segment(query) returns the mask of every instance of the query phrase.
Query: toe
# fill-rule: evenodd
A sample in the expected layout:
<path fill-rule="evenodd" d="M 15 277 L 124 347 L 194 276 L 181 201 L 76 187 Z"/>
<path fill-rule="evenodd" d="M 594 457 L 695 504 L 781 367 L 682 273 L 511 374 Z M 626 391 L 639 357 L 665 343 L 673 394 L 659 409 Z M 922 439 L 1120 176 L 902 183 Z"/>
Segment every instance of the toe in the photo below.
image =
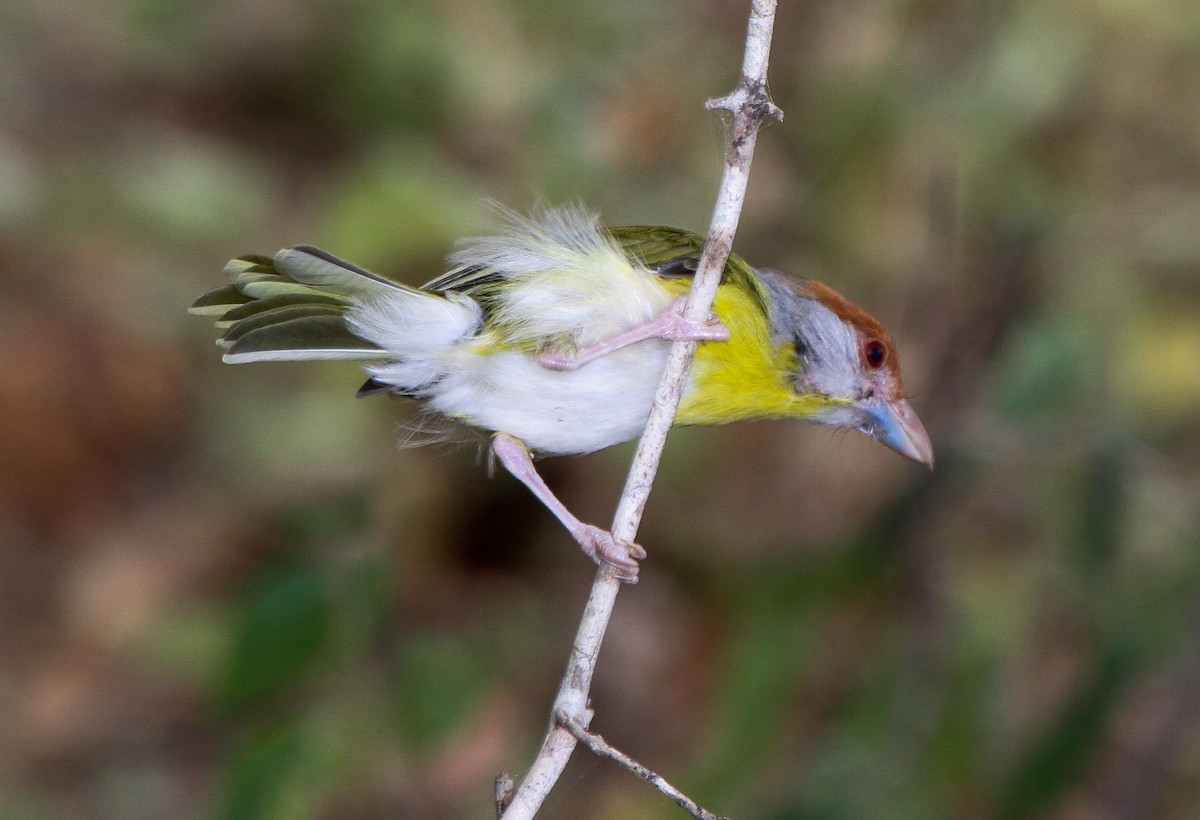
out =
<path fill-rule="evenodd" d="M 633 584 L 637 583 L 640 566 L 638 561 L 646 557 L 646 551 L 637 544 L 632 544 L 627 547 L 612 540 L 610 535 L 607 548 L 600 551 L 603 561 L 613 568 L 615 577 L 625 583 Z"/>
<path fill-rule="evenodd" d="M 574 359 L 566 355 L 559 353 L 546 351 L 538 354 L 538 361 L 539 365 L 546 369 L 554 371 L 567 371 L 575 368 L 576 363 Z"/>
<path fill-rule="evenodd" d="M 726 326 L 718 322 L 704 326 L 703 331 L 706 341 L 728 341 L 730 337 L 730 332 Z"/>
<path fill-rule="evenodd" d="M 630 583 L 636 582 L 639 568 L 638 561 L 646 557 L 646 552 L 640 545 L 634 544 L 626 545 L 617 542 L 608 531 L 589 525 L 576 536 L 583 550 L 598 563 L 603 562 L 613 567 L 615 576 L 621 580 Z"/>

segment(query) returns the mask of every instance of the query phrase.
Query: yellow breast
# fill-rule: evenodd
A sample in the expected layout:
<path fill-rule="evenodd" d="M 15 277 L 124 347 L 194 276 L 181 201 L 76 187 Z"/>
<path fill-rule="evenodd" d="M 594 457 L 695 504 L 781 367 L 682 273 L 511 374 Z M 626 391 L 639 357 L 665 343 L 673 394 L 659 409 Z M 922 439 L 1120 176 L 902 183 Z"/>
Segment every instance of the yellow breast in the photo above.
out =
<path fill-rule="evenodd" d="M 754 295 L 732 285 L 722 285 L 718 290 L 713 308 L 732 335 L 728 342 L 700 344 L 676 418 L 676 424 L 697 425 L 712 425 L 753 418 L 809 418 L 823 403 L 817 396 L 797 395 L 789 380 L 796 367 L 796 354 L 793 344 L 777 344 L 772 339 L 768 319 Z M 690 283 L 682 280 L 677 286 L 682 294 Z"/>

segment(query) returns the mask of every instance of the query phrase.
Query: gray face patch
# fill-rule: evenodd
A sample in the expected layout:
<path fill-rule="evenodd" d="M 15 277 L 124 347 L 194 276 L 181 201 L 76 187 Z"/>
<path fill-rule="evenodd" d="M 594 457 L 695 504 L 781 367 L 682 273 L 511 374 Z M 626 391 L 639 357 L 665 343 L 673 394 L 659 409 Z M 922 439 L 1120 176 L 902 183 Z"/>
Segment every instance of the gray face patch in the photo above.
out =
<path fill-rule="evenodd" d="M 795 344 L 799 363 L 795 383 L 798 391 L 819 393 L 835 398 L 857 398 L 864 389 L 857 332 L 819 301 L 797 294 L 789 280 L 795 281 L 798 277 L 773 269 L 761 269 L 758 274 L 769 292 L 771 309 L 770 321 L 777 342 Z"/>

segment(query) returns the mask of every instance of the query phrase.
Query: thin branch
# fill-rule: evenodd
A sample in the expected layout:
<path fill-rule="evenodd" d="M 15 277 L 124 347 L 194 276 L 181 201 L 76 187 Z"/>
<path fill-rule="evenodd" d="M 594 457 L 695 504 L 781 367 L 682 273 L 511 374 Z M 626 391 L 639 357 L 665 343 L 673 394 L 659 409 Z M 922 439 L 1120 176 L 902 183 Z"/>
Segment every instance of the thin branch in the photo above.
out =
<path fill-rule="evenodd" d="M 589 731 L 569 715 L 560 714 L 557 721 L 596 755 L 610 759 L 630 771 L 644 781 L 654 787 L 698 820 L 729 820 L 703 808 L 685 794 L 672 785 L 661 776 L 609 744 L 602 736 Z"/>
<path fill-rule="evenodd" d="M 723 99 L 708 102 L 707 107 L 728 110 L 734 119 L 724 173 L 704 250 L 691 288 L 684 316 L 700 321 L 709 314 L 738 225 L 759 125 L 765 117 L 783 117 L 768 97 L 766 75 L 777 0 L 752 0 L 741 79 L 735 91 Z M 621 583 L 607 564 L 598 570 L 551 714 L 562 718 L 553 720 L 537 757 L 504 815 L 504 820 L 531 820 L 564 770 L 578 738 L 561 723 L 564 718 L 585 731 L 590 723 L 589 694 L 598 654 Z M 612 533 L 618 542 L 633 543 L 697 345 L 694 341 L 673 343 L 644 433 L 640 441 L 614 519 Z"/>
<path fill-rule="evenodd" d="M 515 790 L 515 783 L 507 771 L 501 771 L 496 777 L 494 785 L 494 801 L 496 817 L 500 820 L 513 798 Z"/>

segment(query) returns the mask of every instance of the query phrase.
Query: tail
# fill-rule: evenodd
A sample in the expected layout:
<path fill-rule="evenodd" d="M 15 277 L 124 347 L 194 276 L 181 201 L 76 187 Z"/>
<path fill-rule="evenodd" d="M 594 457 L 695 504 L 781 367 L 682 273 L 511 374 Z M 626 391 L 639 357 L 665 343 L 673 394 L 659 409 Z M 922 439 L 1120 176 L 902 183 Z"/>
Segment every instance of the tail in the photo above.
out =
<path fill-rule="evenodd" d="M 200 297 L 188 310 L 195 315 L 217 316 L 216 326 L 222 331 L 217 343 L 226 350 L 222 359 L 228 363 L 319 360 L 380 361 L 393 358 L 393 353 L 353 332 L 347 324 L 347 315 L 359 305 L 392 296 L 429 295 L 379 276 L 311 247 L 301 246 L 280 251 L 274 258 L 247 256 L 229 261 L 224 271 L 231 284 Z"/>
<path fill-rule="evenodd" d="M 371 377 L 359 395 L 388 392 L 419 396 L 442 375 L 441 352 L 478 332 L 483 317 L 479 305 L 461 293 L 432 293 L 392 281 L 307 245 L 279 251 L 274 258 L 247 256 L 230 261 L 224 271 L 231 284 L 200 297 L 189 309 L 193 314 L 216 316 L 224 362 L 235 364 L 268 361 L 336 360 L 365 362 Z"/>

